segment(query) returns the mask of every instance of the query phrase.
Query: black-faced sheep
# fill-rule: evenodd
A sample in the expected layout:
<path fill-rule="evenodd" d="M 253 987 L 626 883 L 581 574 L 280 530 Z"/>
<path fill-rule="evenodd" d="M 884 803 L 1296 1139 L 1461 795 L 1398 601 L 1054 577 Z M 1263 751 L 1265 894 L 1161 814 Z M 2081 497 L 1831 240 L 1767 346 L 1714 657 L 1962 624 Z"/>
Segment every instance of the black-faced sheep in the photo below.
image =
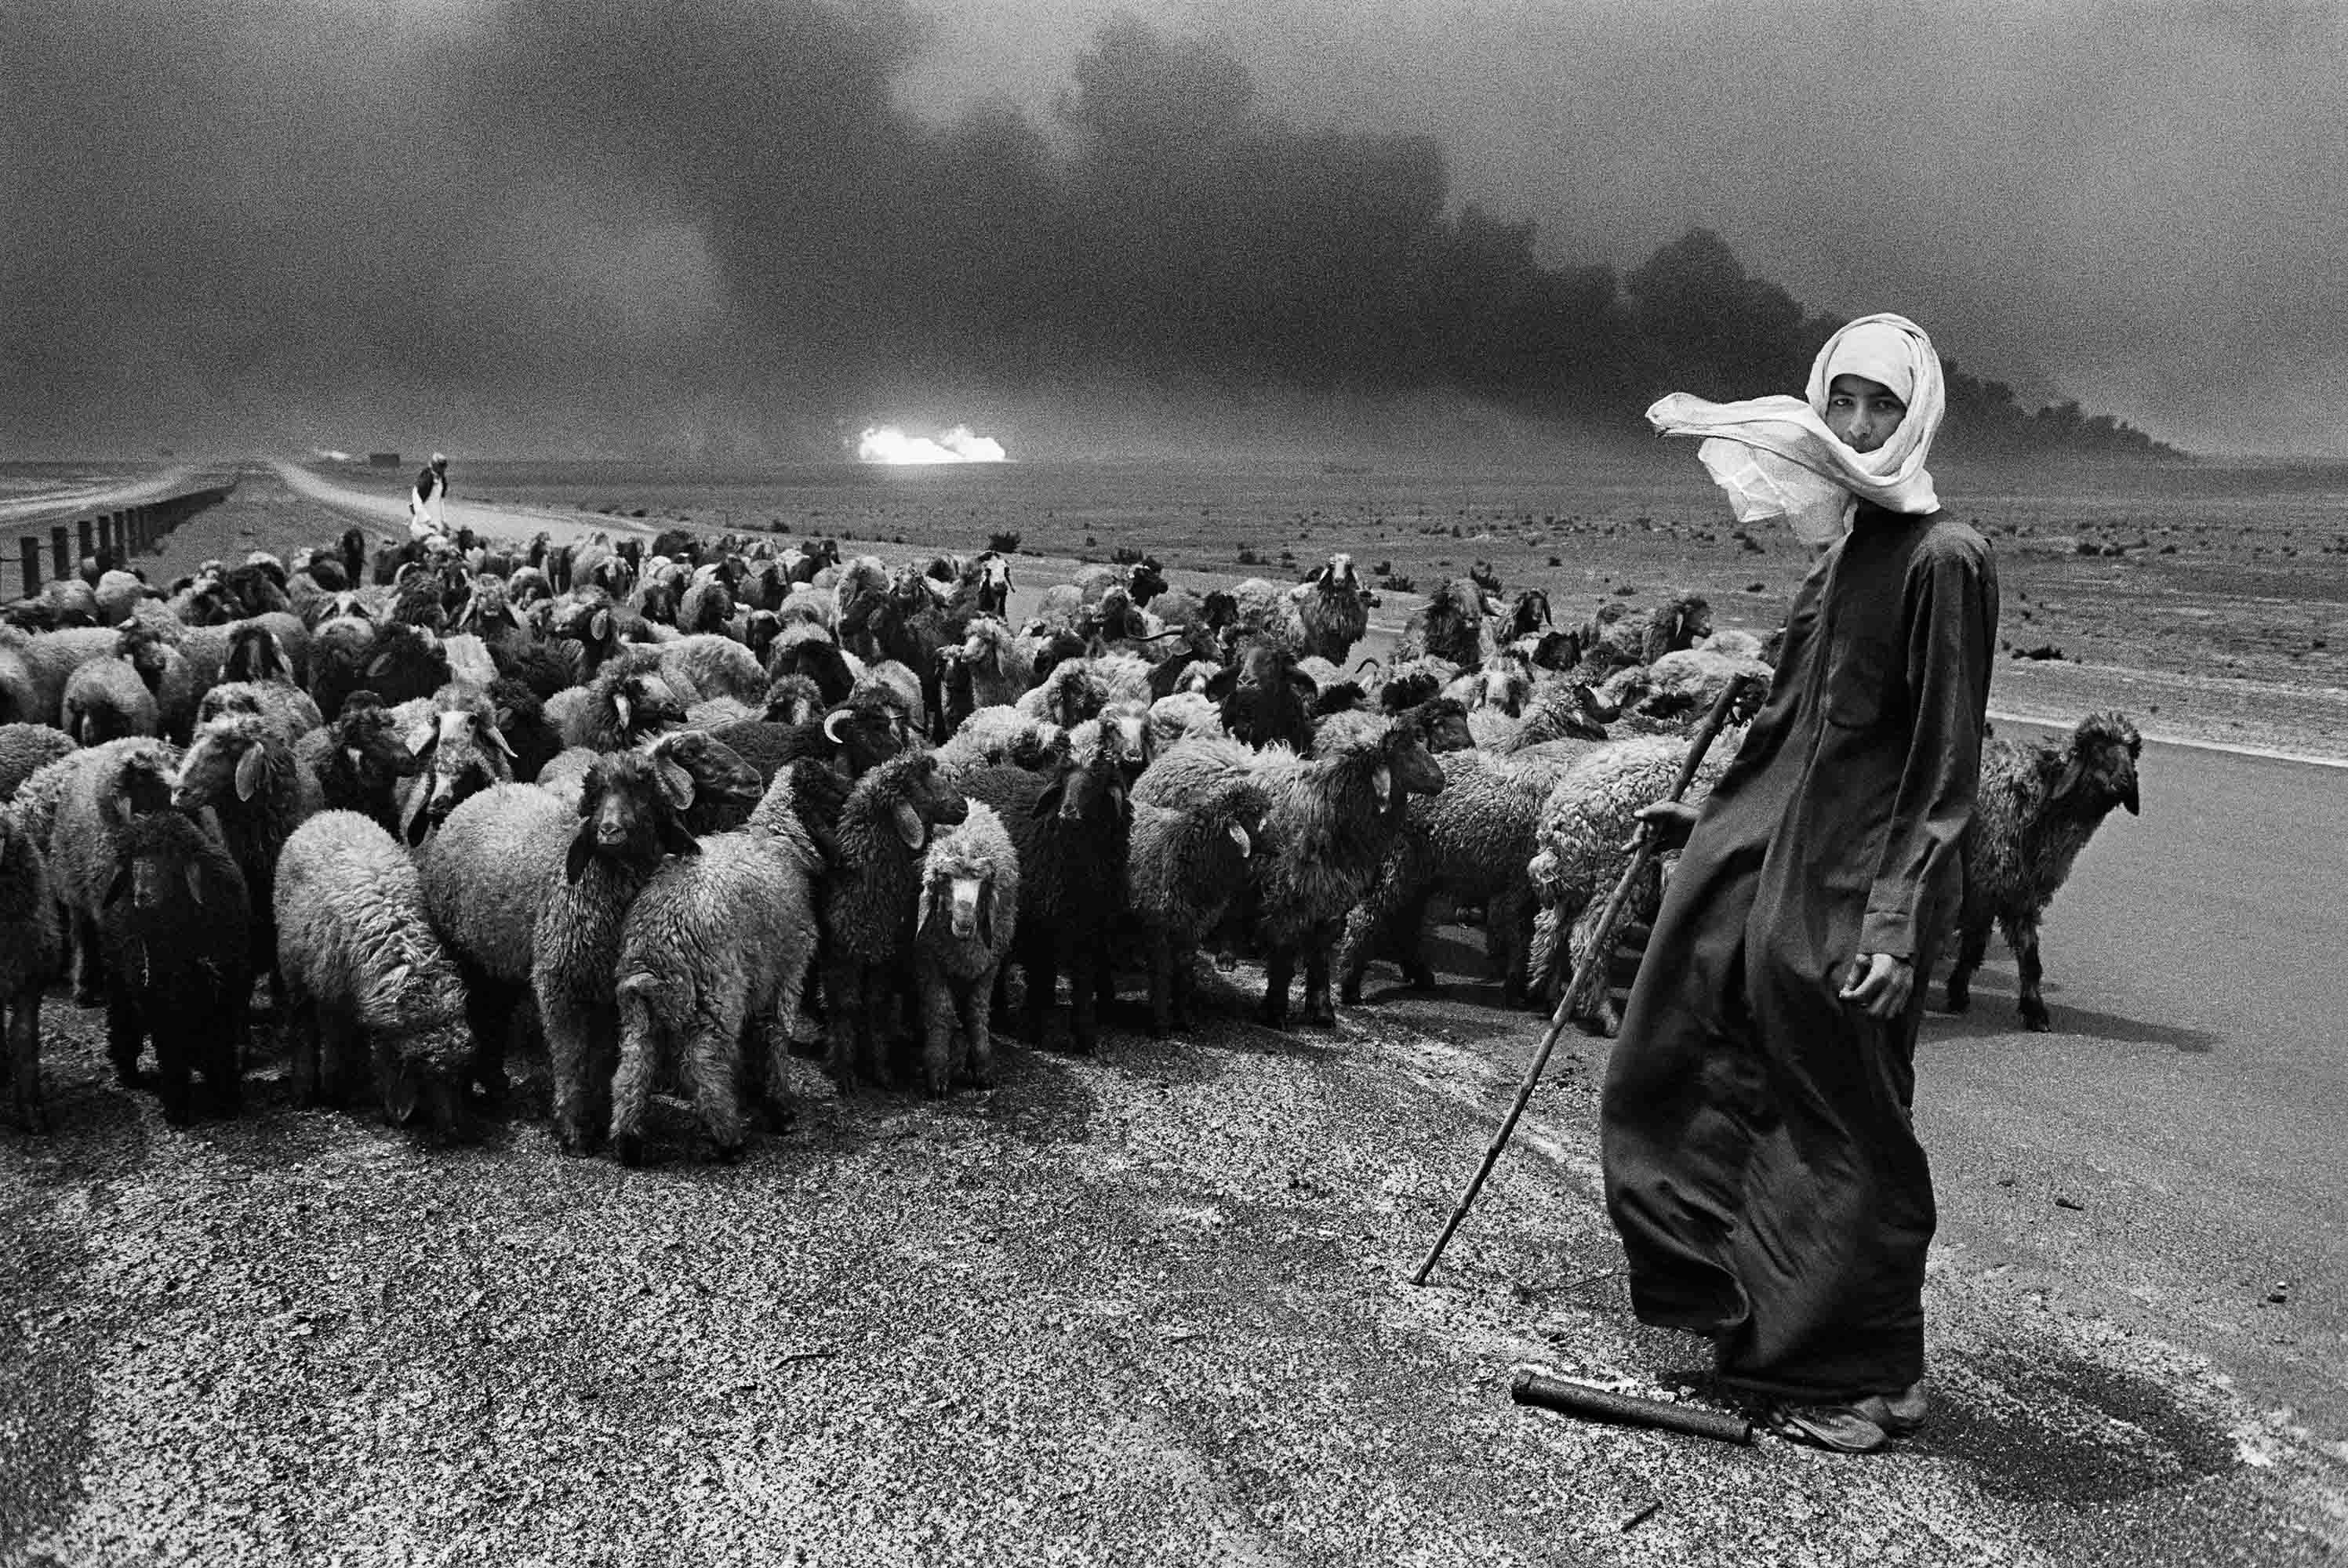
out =
<path fill-rule="evenodd" d="M 254 714 L 229 713 L 201 725 L 176 776 L 172 806 L 184 813 L 211 812 L 217 820 L 223 843 L 238 866 L 252 905 L 252 952 L 256 968 L 268 967 L 276 945 L 270 913 L 277 861 L 284 845 L 298 826 L 321 809 L 322 791 L 314 776 L 298 764 L 292 743 L 273 722 Z"/>
<path fill-rule="evenodd" d="M 2038 931 L 2043 911 L 2067 878 L 2076 857 L 2114 805 L 2138 815 L 2140 736 L 2125 714 L 2109 712 L 2088 714 L 2067 738 L 2023 743 L 1993 736 L 1983 743 L 1977 806 L 1961 843 L 1965 890 L 1957 928 L 1957 954 L 1948 981 L 1947 1009 L 1962 1012 L 1970 1004 L 1970 979 L 1982 959 L 1993 924 L 2002 930 L 2016 958 L 2019 1008 L 2026 1029 L 2051 1030 L 2051 1017 L 2043 997 Z"/>
<path fill-rule="evenodd" d="M 11 1109 L 15 1122 L 28 1131 L 46 1132 L 48 1125 L 39 1083 L 40 1010 L 45 989 L 62 966 L 63 942 L 56 898 L 44 856 L 34 833 L 11 812 L 0 811 L 0 1043 L 5 1043 Z"/>
<path fill-rule="evenodd" d="M 103 999 L 106 965 L 98 933 L 103 895 L 115 869 L 116 839 L 124 822 L 135 815 L 169 807 L 170 779 L 180 759 L 179 750 L 152 738 L 133 738 L 79 751 L 54 764 L 55 815 L 45 844 L 54 886 L 69 921 L 68 932 L 79 960 L 75 1000 L 83 1007 L 98 1006 Z M 43 776 L 38 774 L 25 786 L 27 795 Z"/>
<path fill-rule="evenodd" d="M 158 733 L 183 745 L 192 732 L 197 708 L 203 693 L 195 672 L 174 641 L 153 623 L 130 617 L 118 632 L 118 651 L 132 666 L 156 702 Z"/>
<path fill-rule="evenodd" d="M 1111 939 L 1124 907 L 1131 811 L 1125 771 L 1116 760 L 1097 748 L 1074 755 L 1048 774 L 1007 766 L 980 770 L 961 781 L 971 800 L 994 807 L 1013 838 L 1020 869 L 1018 934 L 1014 951 L 1025 977 L 1028 1037 L 1041 1045 L 1058 974 L 1067 973 L 1071 999 L 1069 1031 L 1073 1050 L 1090 1054 L 1098 1043 L 1098 1006 L 1110 989 Z"/>
<path fill-rule="evenodd" d="M 61 725 L 79 743 L 86 746 L 130 736 L 161 734 L 158 704 L 134 664 L 119 656 L 90 659 L 75 669 L 67 682 L 61 702 Z"/>
<path fill-rule="evenodd" d="M 1225 731 L 1232 739 L 1258 748 L 1280 743 L 1304 753 L 1313 749 L 1315 732 L 1313 711 L 1317 695 L 1317 686 L 1283 645 L 1260 638 L 1242 646 L 1234 662 L 1209 682 L 1206 695 L 1218 703 Z"/>
<path fill-rule="evenodd" d="M 423 764 L 400 734 L 393 713 L 368 691 L 354 692 L 335 721 L 300 738 L 295 743 L 296 758 L 317 783 L 319 809 L 353 810 L 371 818 L 389 831 L 398 831 L 396 790 L 399 781 L 421 771 Z"/>
<path fill-rule="evenodd" d="M 965 821 L 935 836 L 924 858 L 913 948 L 915 974 L 922 1015 L 923 1077 L 930 1093 L 943 1097 L 958 1076 L 983 1089 L 993 1083 L 994 1058 L 990 1015 L 997 974 L 1013 949 L 1018 918 L 1020 868 L 1015 846 L 998 813 L 983 803 L 971 803 Z"/>
<path fill-rule="evenodd" d="M 711 739 L 725 745 L 758 774 L 764 784 L 796 760 L 810 758 L 837 763 L 852 778 L 904 750 L 904 733 L 894 707 L 873 696 L 860 695 L 818 719 L 792 725 L 759 720 L 724 725 L 708 733 Z"/>
<path fill-rule="evenodd" d="M 184 1126 L 191 1114 L 191 1073 L 200 1072 L 222 1114 L 234 1115 L 241 1107 L 241 1067 L 254 960 L 248 886 L 233 858 L 197 821 L 176 810 L 159 810 L 126 818 L 116 835 L 114 867 L 102 899 L 98 930 L 108 956 L 108 1052 L 122 1084 L 134 1086 L 142 1047 L 151 1040 L 157 1060 L 160 1099 L 167 1122 Z"/>
<path fill-rule="evenodd" d="M 364 1061 L 387 1119 L 403 1127 L 422 1119 L 441 1138 L 461 1137 L 470 1126 L 466 1091 L 470 1054 L 461 979 L 427 917 L 418 873 L 398 844 L 376 824 L 352 812 L 324 812 L 307 821 L 287 840 L 279 861 L 274 903 L 278 953 L 294 1031 L 294 1086 L 301 1102 L 343 1102 L 358 1085 Z"/>
<path fill-rule="evenodd" d="M 547 718 L 555 725 L 566 746 L 585 746 L 602 753 L 625 750 L 650 734 L 684 722 L 687 709 L 662 672 L 660 654 L 650 650 L 626 653 L 606 664 L 589 685 L 562 693 L 546 704 Z"/>
<path fill-rule="evenodd" d="M 351 692 L 364 688 L 375 692 L 387 707 L 430 695 L 448 683 L 451 675 L 448 659 L 435 637 L 414 627 L 394 622 L 379 624 L 366 641 L 334 639 L 325 642 L 312 676 L 310 692 L 323 718 L 335 718 Z"/>
<path fill-rule="evenodd" d="M 935 828 L 963 822 L 967 807 L 963 794 L 942 780 L 933 757 L 915 752 L 884 762 L 860 780 L 844 805 L 836 832 L 839 862 L 823 887 L 821 908 L 827 948 L 823 979 L 830 1075 L 844 1092 L 860 1078 L 879 1079 L 883 1069 L 877 1048 L 897 1013 L 901 965 L 909 953 L 921 878 L 921 858 Z"/>
<path fill-rule="evenodd" d="M 1128 886 L 1130 908 L 1142 927 L 1148 968 L 1151 1029 L 1157 1036 L 1193 1027 L 1197 948 L 1247 887 L 1269 803 L 1261 786 L 1242 778 L 1210 792 L 1190 807 L 1136 804 L 1128 843 Z"/>

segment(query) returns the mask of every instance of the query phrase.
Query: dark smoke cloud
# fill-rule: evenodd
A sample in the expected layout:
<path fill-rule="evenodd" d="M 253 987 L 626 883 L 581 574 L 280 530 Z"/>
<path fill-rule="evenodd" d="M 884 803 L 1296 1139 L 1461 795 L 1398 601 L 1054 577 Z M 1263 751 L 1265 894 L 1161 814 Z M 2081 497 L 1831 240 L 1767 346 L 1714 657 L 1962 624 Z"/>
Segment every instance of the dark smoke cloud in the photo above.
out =
<path fill-rule="evenodd" d="M 2245 9 L 2158 13 L 2137 25 L 2020 13 L 1876 23 L 1873 11 L 1361 9 L 1349 5 L 1159 8 L 1125 21 L 1082 4 L 943 10 L 792 0 L 220 3 L 36 0 L 13 5 L 0 74 L 0 280 L 11 322 L 0 364 L 0 430 L 15 447 L 67 451 L 175 440 L 464 441 L 475 450 L 822 450 L 861 411 L 951 415 L 1126 393 L 1128 404 L 1447 385 L 1581 413 L 1628 404 L 1663 370 L 1614 280 L 1695 223 L 1815 310 L 1908 305 L 1974 368 L 2026 376 L 2184 437 L 2302 449 L 2329 445 L 2348 338 L 2333 255 L 2348 224 L 2326 183 L 2342 148 L 2335 24 Z M 2264 398 L 2292 427 L 2242 410 Z"/>

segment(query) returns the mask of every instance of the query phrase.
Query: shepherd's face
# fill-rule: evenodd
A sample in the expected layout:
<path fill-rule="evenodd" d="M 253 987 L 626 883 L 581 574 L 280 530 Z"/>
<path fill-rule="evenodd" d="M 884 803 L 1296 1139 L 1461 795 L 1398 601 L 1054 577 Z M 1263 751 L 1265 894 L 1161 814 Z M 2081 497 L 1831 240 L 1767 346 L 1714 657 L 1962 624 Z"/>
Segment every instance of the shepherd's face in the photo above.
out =
<path fill-rule="evenodd" d="M 1862 454 L 1878 450 L 1904 420 L 1907 406 L 1890 389 L 1869 378 L 1845 373 L 1835 376 L 1829 385 L 1825 419 L 1828 429 L 1852 449 Z"/>

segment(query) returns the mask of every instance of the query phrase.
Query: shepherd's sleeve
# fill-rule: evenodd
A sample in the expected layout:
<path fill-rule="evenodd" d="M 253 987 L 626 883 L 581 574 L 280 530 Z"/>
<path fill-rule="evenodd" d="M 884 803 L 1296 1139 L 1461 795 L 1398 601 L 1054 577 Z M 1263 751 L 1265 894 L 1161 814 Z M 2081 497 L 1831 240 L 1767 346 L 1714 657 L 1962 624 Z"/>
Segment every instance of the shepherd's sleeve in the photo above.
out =
<path fill-rule="evenodd" d="M 1953 886 L 1962 835 L 1972 816 L 1978 789 L 1981 745 L 1998 614 L 1998 590 L 1993 559 L 1982 543 L 1950 541 L 1915 561 L 1907 584 L 1909 638 L 1907 664 L 1914 722 L 1895 807 L 1860 930 L 1858 950 L 1913 959 L 1934 892 Z"/>

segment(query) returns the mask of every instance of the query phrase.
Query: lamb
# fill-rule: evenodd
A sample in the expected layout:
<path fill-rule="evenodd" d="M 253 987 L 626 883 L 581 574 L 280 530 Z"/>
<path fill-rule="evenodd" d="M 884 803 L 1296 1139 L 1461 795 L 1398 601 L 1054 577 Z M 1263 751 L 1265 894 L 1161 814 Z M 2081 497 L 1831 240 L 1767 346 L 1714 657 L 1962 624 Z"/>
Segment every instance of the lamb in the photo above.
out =
<path fill-rule="evenodd" d="M 64 947 L 55 892 L 43 852 L 29 825 L 20 824 L 12 812 L 0 811 L 0 1042 L 5 1044 L 13 1118 L 29 1132 L 49 1130 L 39 1085 L 40 1009 L 46 987 L 61 967 Z"/>
<path fill-rule="evenodd" d="M 1110 938 L 1123 910 L 1131 815 L 1125 771 L 1115 756 L 1097 747 L 1073 754 L 1047 775 L 1008 766 L 985 769 L 966 776 L 962 784 L 973 802 L 990 805 L 1002 819 L 1015 845 L 1021 875 L 1015 954 L 1025 977 L 1028 1037 L 1039 1045 L 1044 1041 L 1045 1011 L 1053 1005 L 1056 977 L 1065 968 L 1070 980 L 1070 1043 L 1076 1053 L 1090 1054 L 1098 1043 L 1098 1006 L 1112 991 Z"/>
<path fill-rule="evenodd" d="M 28 723 L 0 724 L 0 803 L 13 798 L 20 787 L 40 768 L 78 749 L 72 737 L 49 725 Z"/>
<path fill-rule="evenodd" d="M 201 1072 L 221 1112 L 233 1117 L 241 1108 L 241 1066 L 254 960 L 248 886 L 232 855 L 194 819 L 177 810 L 157 810 L 125 819 L 116 837 L 114 867 L 102 900 L 98 927 L 108 963 L 108 1054 L 121 1083 L 135 1086 L 141 1049 L 151 1039 L 157 1061 L 160 1098 L 167 1122 L 182 1127 L 191 1119 L 191 1072 Z"/>
<path fill-rule="evenodd" d="M 1020 865 L 1012 836 L 994 808 L 973 802 L 963 823 L 935 837 L 924 857 L 913 944 L 915 977 L 922 1020 L 922 1059 L 925 1085 L 933 1096 L 944 1097 L 958 1076 L 983 1089 L 993 1084 L 994 1059 L 990 1014 L 999 968 L 1013 950 L 1018 922 Z M 958 1031 L 963 1049 L 954 1050 Z"/>
<path fill-rule="evenodd" d="M 875 1045 L 886 1020 L 894 1017 L 898 967 L 909 951 L 921 876 L 921 858 L 935 828 L 965 820 L 964 796 L 942 779 L 935 760 L 927 753 L 911 753 L 880 764 L 859 781 L 843 809 L 837 827 L 838 864 L 823 887 L 822 917 L 827 943 L 823 985 L 827 1001 L 828 1071 L 843 1093 L 860 1077 L 879 1078 L 881 1066 Z"/>
<path fill-rule="evenodd" d="M 1426 912 L 1435 897 L 1486 908 L 1487 946 L 1503 981 L 1503 999 L 1514 1005 L 1525 997 L 1534 903 L 1525 867 L 1534 852 L 1542 807 L 1571 758 L 1550 752 L 1497 757 L 1471 748 L 1440 757 L 1447 787 L 1439 794 L 1414 800 L 1366 897 L 1348 916 L 1337 959 L 1342 1001 L 1358 1004 L 1366 965 L 1380 948 L 1397 960 L 1409 986 L 1432 989 L 1436 979 L 1421 954 Z"/>
<path fill-rule="evenodd" d="M 379 825 L 355 813 L 331 811 L 309 818 L 285 843 L 279 861 L 273 910 L 278 937 L 277 957 L 294 1023 L 294 1087 L 299 1102 L 343 1102 L 356 1085 L 361 1046 L 371 1061 L 373 1086 L 389 1121 L 403 1127 L 421 1119 L 443 1140 L 462 1137 L 470 1128 L 465 1089 L 469 1054 L 461 978 L 427 917 L 419 875 L 397 843 Z"/>
<path fill-rule="evenodd" d="M 2038 931 L 2044 910 L 2066 880 L 2077 856 L 2115 804 L 2138 815 L 2140 735 L 2124 713 L 2106 711 L 2084 717 L 2068 738 L 2021 743 L 1993 736 L 1984 742 L 1976 808 L 1961 841 L 1964 894 L 1957 925 L 1957 955 L 1947 982 L 1947 1010 L 1961 1013 L 1970 1006 L 1970 979 L 1983 958 L 1992 925 L 1999 926 L 2017 960 L 2019 1008 L 2025 1028 L 2037 1032 L 2052 1029 L 2051 1016 L 2043 997 Z"/>
<path fill-rule="evenodd" d="M 1372 743 L 1307 760 L 1278 745 L 1257 755 L 1233 742 L 1187 742 L 1166 753 L 1136 788 L 1137 799 L 1167 805 L 1196 804 L 1226 782 L 1245 777 L 1262 786 L 1270 802 L 1260 852 L 1259 880 L 1248 921 L 1266 954 L 1266 989 L 1259 1017 L 1271 1028 L 1288 1027 L 1288 990 L 1300 958 L 1305 966 L 1304 1022 L 1334 1024 L 1329 971 L 1331 953 L 1347 913 L 1368 887 L 1403 820 L 1403 799 L 1408 794 L 1439 794 L 1446 783 L 1435 749 L 1466 744 L 1466 715 L 1457 701 L 1438 697 L 1396 718 Z"/>
<path fill-rule="evenodd" d="M 273 722 L 255 714 L 230 713 L 202 724 L 180 766 L 170 799 L 174 809 L 190 814 L 210 810 L 216 818 L 223 844 L 236 864 L 252 907 L 252 956 L 257 968 L 268 968 L 276 950 L 271 903 L 278 860 L 286 841 L 301 824 L 322 809 L 323 793 L 314 774 L 298 764 L 292 743 Z"/>
<path fill-rule="evenodd" d="M 161 727 L 154 697 L 131 662 L 117 655 L 92 659 L 75 669 L 67 682 L 61 702 L 61 727 L 85 747 L 129 736 L 160 734 Z"/>
<path fill-rule="evenodd" d="M 745 1077 L 745 1031 L 755 1029 L 762 1048 L 751 1071 L 769 1114 L 779 1126 L 789 1119 L 785 1086 L 792 1023 L 818 941 L 814 883 L 822 867 L 819 851 L 786 812 L 759 825 L 705 837 L 696 855 L 672 859 L 644 886 L 624 917 L 615 972 L 620 1029 L 619 1063 L 612 1083 L 611 1144 L 623 1165 L 641 1163 L 645 1117 L 655 1071 L 664 1063 L 678 1071 L 690 1089 L 704 1128 L 722 1161 L 739 1157 L 746 1135 L 738 1092 Z"/>
<path fill-rule="evenodd" d="M 992 616 L 980 616 L 970 620 L 958 656 L 961 667 L 969 672 L 973 705 L 979 708 L 1013 705 L 1037 682 L 1034 666 L 1035 643 L 1014 635 L 1006 623 Z"/>
<path fill-rule="evenodd" d="M 1193 1027 L 1196 948 L 1247 887 L 1269 803 L 1261 786 L 1242 777 L 1209 792 L 1190 809 L 1137 803 L 1134 806 L 1128 856 L 1128 883 L 1130 906 L 1143 929 L 1148 966 L 1151 1027 L 1154 1036 Z"/>
<path fill-rule="evenodd" d="M 1595 921 L 1610 892 L 1630 861 L 1638 810 L 1667 796 L 1690 744 L 1682 735 L 1633 736 L 1608 743 L 1573 761 L 1542 804 L 1534 855 L 1526 868 L 1538 907 L 1527 983 L 1531 993 L 1553 1002 L 1593 935 Z M 1708 752 L 1684 800 L 1699 806 L 1728 766 L 1742 741 L 1742 732 L 1725 729 Z M 1610 996 L 1601 995 L 1583 1020 L 1610 1036 L 1620 1023 Z M 1653 881 L 1637 892 L 1632 915 L 1651 918 L 1660 894 Z"/>

